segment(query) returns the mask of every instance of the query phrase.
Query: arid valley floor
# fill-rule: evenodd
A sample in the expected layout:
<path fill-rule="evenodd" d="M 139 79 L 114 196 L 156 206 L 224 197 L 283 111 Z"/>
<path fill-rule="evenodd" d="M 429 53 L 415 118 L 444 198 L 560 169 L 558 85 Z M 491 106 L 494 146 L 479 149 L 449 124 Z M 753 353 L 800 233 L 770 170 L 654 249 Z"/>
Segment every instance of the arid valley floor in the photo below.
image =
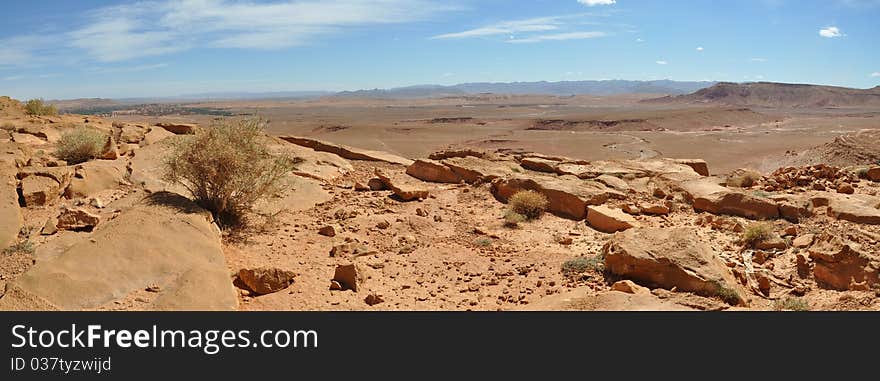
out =
<path fill-rule="evenodd" d="M 0 246 L 8 247 L 0 257 L 0 309 L 147 310 L 186 309 L 265 310 L 880 310 L 880 108 L 877 103 L 749 103 L 660 99 L 654 95 L 603 96 L 481 95 L 424 99 L 326 98 L 307 100 L 221 101 L 185 105 L 221 109 L 237 115 L 259 115 L 269 120 L 268 138 L 273 150 L 301 158 L 296 170 L 286 177 L 286 190 L 259 204 L 249 231 L 221 234 L 208 213 L 185 200 L 185 191 L 162 180 L 161 159 L 168 145 L 212 124 L 213 115 L 90 115 L 30 116 L 13 99 L 0 99 L 0 219 Z M 103 158 L 71 166 L 52 157 L 54 144 L 66 129 L 88 125 L 111 136 Z M 510 226 L 504 219 L 508 199 L 519 190 L 533 190 L 548 197 L 548 212 L 539 219 Z M 744 242 L 744 234 L 759 225 L 770 229 L 759 242 Z"/>

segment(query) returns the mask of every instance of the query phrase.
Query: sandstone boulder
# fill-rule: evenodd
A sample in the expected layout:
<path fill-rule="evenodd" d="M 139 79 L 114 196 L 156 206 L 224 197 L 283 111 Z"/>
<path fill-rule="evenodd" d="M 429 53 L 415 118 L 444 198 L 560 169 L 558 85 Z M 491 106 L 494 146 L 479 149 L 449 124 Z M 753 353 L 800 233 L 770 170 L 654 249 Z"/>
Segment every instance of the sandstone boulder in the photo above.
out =
<path fill-rule="evenodd" d="M 621 280 L 623 281 L 618 281 L 611 285 L 611 291 L 617 291 L 626 293 L 631 294 L 649 294 L 652 292 L 648 288 L 638 285 L 633 282 L 629 280 Z"/>
<path fill-rule="evenodd" d="M 108 135 L 104 145 L 101 153 L 99 156 L 100 159 L 109 160 L 114 160 L 119 157 L 119 153 L 116 142 L 112 135 Z"/>
<path fill-rule="evenodd" d="M 92 161 L 80 164 L 74 167 L 79 176 L 72 179 L 65 193 L 68 198 L 84 198 L 89 197 L 99 192 L 110 189 L 115 189 L 126 182 L 125 178 L 127 173 L 126 164 L 122 161 Z"/>
<path fill-rule="evenodd" d="M 874 167 L 869 169 L 868 170 L 866 174 L 866 175 L 869 180 L 876 182 L 880 182 L 880 167 Z"/>
<path fill-rule="evenodd" d="M 261 267 L 250 269 L 240 269 L 238 276 L 238 280 L 252 292 L 258 295 L 264 295 L 280 291 L 288 287 L 294 280 L 295 273 L 291 271 L 283 270 L 276 268 Z"/>
<path fill-rule="evenodd" d="M 341 285 L 343 290 L 350 290 L 357 292 L 362 286 L 366 278 L 364 275 L 363 271 L 357 264 L 350 264 L 338 265 L 335 270 L 334 275 L 332 280 L 335 281 Z"/>
<path fill-rule="evenodd" d="M 316 151 L 329 152 L 350 160 L 378 161 L 409 166 L 413 161 L 390 153 L 378 151 L 365 150 L 338 144 L 331 143 L 309 138 L 292 136 L 282 136 L 281 139 L 290 143 L 310 148 Z"/>
<path fill-rule="evenodd" d="M 139 126 L 131 125 L 125 125 L 120 129 L 119 140 L 121 143 L 125 143 L 138 144 L 144 139 L 145 135 L 145 130 Z"/>
<path fill-rule="evenodd" d="M 820 286 L 837 290 L 858 290 L 865 291 L 870 290 L 872 286 L 880 282 L 880 255 L 863 251 L 858 244 L 846 240 L 827 233 L 815 238 L 815 242 L 808 250 L 810 257 L 814 261 L 813 274 Z"/>
<path fill-rule="evenodd" d="M 831 199 L 828 204 L 827 213 L 828 215 L 837 219 L 861 224 L 880 225 L 880 209 L 877 208 L 880 206 L 880 199 L 869 196 L 861 195 L 855 196 L 842 196 Z"/>
<path fill-rule="evenodd" d="M 48 177 L 38 176 L 28 176 L 21 180 L 21 193 L 26 206 L 30 207 L 47 205 L 53 202 L 59 197 L 60 189 L 60 184 L 53 179 Z"/>
<path fill-rule="evenodd" d="M 57 227 L 58 229 L 79 231 L 82 230 L 91 231 L 94 227 L 98 225 L 100 221 L 100 217 L 80 208 L 65 208 L 58 217 Z"/>
<path fill-rule="evenodd" d="M 708 165 L 705 160 L 699 159 L 675 159 L 674 161 L 678 164 L 686 165 L 690 167 L 701 176 L 710 176 L 709 172 Z"/>
<path fill-rule="evenodd" d="M 560 217 L 578 220 L 586 219 L 586 205 L 601 205 L 609 199 L 622 199 L 626 196 L 618 191 L 610 189 L 599 183 L 583 181 L 573 176 L 534 175 L 530 176 L 512 175 L 504 178 L 493 180 L 491 190 L 496 199 L 505 203 L 514 194 L 523 190 L 531 190 L 543 194 L 548 200 L 548 211 Z"/>
<path fill-rule="evenodd" d="M 552 160 L 543 158 L 535 157 L 524 157 L 519 161 L 520 166 L 526 169 L 535 171 L 539 172 L 552 173 L 556 173 L 556 166 L 560 162 Z"/>
<path fill-rule="evenodd" d="M 732 190 L 717 184 L 712 178 L 701 180 L 689 181 L 681 184 L 681 188 L 685 191 L 685 197 L 693 206 L 695 210 L 708 212 L 714 214 L 733 215 L 753 219 L 777 219 L 780 215 L 778 205 L 773 200 L 748 193 L 744 191 Z"/>
<path fill-rule="evenodd" d="M 18 200 L 18 195 L 16 189 L 16 180 L 13 175 L 14 171 L 12 166 L 4 162 L 0 162 L 0 222 L 0 250 L 6 247 L 15 240 L 19 233 L 22 222 L 22 218 Z"/>
<path fill-rule="evenodd" d="M 415 161 L 411 165 L 407 167 L 406 174 L 424 181 L 440 183 L 459 183 L 462 181 L 462 177 L 454 172 L 451 168 L 438 161 L 429 159 L 420 159 Z"/>
<path fill-rule="evenodd" d="M 159 296 L 145 309 L 214 310 L 233 310 L 237 308 L 237 297 L 230 280 L 221 246 L 219 230 L 209 219 L 211 215 L 182 196 L 165 193 L 159 193 L 137 202 L 101 228 L 80 238 L 57 257 L 38 262 L 13 283 L 27 294 L 44 299 L 59 309 L 68 310 L 93 309 L 105 306 L 152 285 L 161 286 Z M 19 304 L 7 297 L 0 299 L 0 310 Z"/>
<path fill-rule="evenodd" d="M 176 135 L 164 128 L 152 128 L 144 135 L 143 142 L 144 145 L 149 145 L 154 144 L 164 139 Z"/>
<path fill-rule="evenodd" d="M 156 124 L 157 127 L 160 127 L 174 134 L 179 135 L 194 135 L 199 128 L 198 125 L 189 123 L 162 122 Z"/>
<path fill-rule="evenodd" d="M 634 227 L 638 225 L 638 221 L 631 216 L 618 209 L 614 209 L 604 206 L 588 206 L 586 219 L 588 224 L 595 229 L 607 233 L 613 233 L 626 230 Z"/>
<path fill-rule="evenodd" d="M 514 173 L 513 169 L 517 164 L 513 162 L 493 161 L 471 156 L 464 157 L 454 157 L 442 160 L 442 163 L 449 168 L 464 181 L 468 183 L 474 183 L 480 181 L 488 181 Z"/>
<path fill-rule="evenodd" d="M 730 303 L 745 302 L 745 294 L 725 265 L 717 256 L 713 249 L 700 238 L 696 228 L 680 227 L 678 228 L 647 228 L 631 229 L 613 236 L 603 248 L 606 269 L 616 275 L 647 285 L 710 296 L 720 296 Z"/>
<path fill-rule="evenodd" d="M 376 168 L 375 174 L 383 184 L 385 188 L 392 190 L 394 194 L 404 201 L 410 201 L 420 199 L 426 199 L 429 194 L 429 190 L 417 181 L 407 177 L 392 174 L 388 174 Z"/>

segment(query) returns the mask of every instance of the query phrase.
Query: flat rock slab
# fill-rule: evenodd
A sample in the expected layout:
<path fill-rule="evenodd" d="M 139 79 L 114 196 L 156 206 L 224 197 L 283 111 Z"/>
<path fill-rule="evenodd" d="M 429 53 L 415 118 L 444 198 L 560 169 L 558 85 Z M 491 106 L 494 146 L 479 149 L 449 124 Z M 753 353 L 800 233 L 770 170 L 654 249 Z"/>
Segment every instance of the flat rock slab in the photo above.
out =
<path fill-rule="evenodd" d="M 731 215 L 754 219 L 775 219 L 780 217 L 779 206 L 775 201 L 741 191 L 733 190 L 717 184 L 713 178 L 705 178 L 700 180 L 688 181 L 681 184 L 681 188 L 685 191 L 687 199 L 692 203 L 695 210 L 707 212 L 718 215 Z"/>
<path fill-rule="evenodd" d="M 828 215 L 837 219 L 861 224 L 876 225 L 880 225 L 880 198 L 864 195 L 845 196 L 841 195 L 837 195 L 830 198 L 827 211 Z"/>
<path fill-rule="evenodd" d="M 16 181 L 14 177 L 14 168 L 10 165 L 4 162 L 0 162 L 0 222 L 0 250 L 6 247 L 14 241 L 18 235 L 22 222 L 22 218 L 18 200 L 18 195 L 16 189 Z"/>
<path fill-rule="evenodd" d="M 745 300 L 745 294 L 723 262 L 717 256 L 713 249 L 698 236 L 697 228 L 680 227 L 678 228 L 645 228 L 631 229 L 613 236 L 603 248 L 606 269 L 616 275 L 644 285 L 695 293 L 706 296 L 735 296 L 740 302 Z"/>
<path fill-rule="evenodd" d="M 598 182 L 585 181 L 573 176 L 533 175 L 512 175 L 507 177 L 495 179 L 492 183 L 492 193 L 499 200 L 506 203 L 509 198 L 519 191 L 530 190 L 541 193 L 549 200 L 548 211 L 560 217 L 578 220 L 586 219 L 587 205 L 601 205 L 611 198 L 620 199 L 626 198 L 623 193 L 606 187 Z"/>
<path fill-rule="evenodd" d="M 378 169 L 376 169 L 375 173 L 386 189 L 392 190 L 394 194 L 404 201 L 410 201 L 420 199 L 425 199 L 429 196 L 429 191 L 424 185 L 424 184 L 408 176 L 402 176 L 395 174 L 386 173 Z"/>
<path fill-rule="evenodd" d="M 61 310 L 78 310 L 99 308 L 152 285 L 160 285 L 161 292 L 148 309 L 201 310 L 233 310 L 237 308 L 237 299 L 221 249 L 219 231 L 209 219 L 210 214 L 196 206 L 184 197 L 169 193 L 158 193 L 143 199 L 91 234 L 86 235 L 54 258 L 37 262 L 28 272 L 11 282 L 24 293 L 46 301 Z M 21 302 L 5 297 L 0 300 L 0 310 L 21 307 Z"/>
<path fill-rule="evenodd" d="M 407 166 L 413 163 L 412 160 L 396 155 L 390 153 L 379 151 L 366 150 L 304 137 L 288 136 L 281 136 L 279 138 L 290 143 L 310 148 L 316 151 L 329 152 L 337 155 L 343 158 L 351 160 L 377 161 L 403 165 Z"/>
<path fill-rule="evenodd" d="M 614 209 L 604 206 L 588 206 L 587 209 L 588 210 L 586 219 L 588 224 L 595 229 L 607 233 L 614 233 L 620 231 L 624 231 L 639 225 L 637 220 L 628 214 L 619 209 Z"/>

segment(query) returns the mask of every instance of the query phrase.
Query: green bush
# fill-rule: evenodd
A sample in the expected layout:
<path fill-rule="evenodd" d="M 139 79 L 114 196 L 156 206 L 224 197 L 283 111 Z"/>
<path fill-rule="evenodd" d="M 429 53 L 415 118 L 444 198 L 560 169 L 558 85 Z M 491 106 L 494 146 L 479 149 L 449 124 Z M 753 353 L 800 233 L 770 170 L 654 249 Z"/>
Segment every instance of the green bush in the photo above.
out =
<path fill-rule="evenodd" d="M 533 220 L 539 218 L 545 211 L 548 205 L 548 200 L 543 194 L 529 190 L 520 191 L 512 195 L 508 201 L 509 206 L 512 211 L 523 216 L 528 220 Z"/>
<path fill-rule="evenodd" d="M 578 257 L 564 262 L 561 268 L 562 274 L 568 277 L 573 277 L 591 270 L 598 271 L 604 271 L 604 259 L 601 255 L 593 257 Z"/>
<path fill-rule="evenodd" d="M 772 238 L 773 234 L 773 226 L 768 223 L 762 223 L 752 223 L 745 228 L 742 239 L 744 243 L 753 246 L 758 243 L 766 241 Z"/>
<path fill-rule="evenodd" d="M 505 226 L 513 228 L 517 226 L 520 223 L 526 222 L 527 218 L 523 215 L 515 212 L 511 210 L 507 210 L 504 215 Z"/>
<path fill-rule="evenodd" d="M 809 304 L 803 298 L 797 297 L 786 297 L 788 298 L 777 300 L 774 304 L 774 309 L 778 311 L 788 310 L 791 311 L 809 311 L 810 309 Z"/>
<path fill-rule="evenodd" d="M 195 202 L 212 213 L 222 227 L 237 227 L 243 223 L 245 215 L 252 210 L 254 203 L 281 190 L 283 178 L 294 168 L 295 160 L 285 156 L 275 156 L 269 153 L 268 140 L 262 132 L 267 123 L 261 119 L 255 118 L 238 121 L 218 120 L 210 128 L 199 130 L 196 135 L 184 137 L 175 144 L 164 160 L 164 178 L 173 183 L 182 185 L 190 192 Z"/>
<path fill-rule="evenodd" d="M 60 138 L 56 145 L 55 156 L 71 164 L 78 164 L 98 157 L 102 152 L 108 136 L 100 131 L 86 127 L 79 127 L 71 131 L 64 133 Z"/>
<path fill-rule="evenodd" d="M 26 113 L 30 115 L 45 116 L 52 116 L 57 115 L 57 110 L 55 106 L 50 104 L 46 104 L 42 99 L 31 99 L 26 102 L 25 107 Z"/>

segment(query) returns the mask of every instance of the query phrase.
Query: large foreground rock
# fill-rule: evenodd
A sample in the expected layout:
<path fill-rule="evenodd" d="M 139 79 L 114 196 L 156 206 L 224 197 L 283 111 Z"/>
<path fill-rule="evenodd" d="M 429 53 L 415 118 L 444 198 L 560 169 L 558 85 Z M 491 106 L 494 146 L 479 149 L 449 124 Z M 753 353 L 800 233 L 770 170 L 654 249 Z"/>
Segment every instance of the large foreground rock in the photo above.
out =
<path fill-rule="evenodd" d="M 55 258 L 39 261 L 27 272 L 11 283 L 23 292 L 43 300 L 62 310 L 75 310 L 99 308 L 151 286 L 159 286 L 160 294 L 146 309 L 205 310 L 231 310 L 237 308 L 237 300 L 221 249 L 219 231 L 209 219 L 211 215 L 181 196 L 168 193 L 157 193 L 139 202 L 91 234 L 86 235 Z M 21 308 L 21 302 L 0 298 L 0 309 Z"/>
<path fill-rule="evenodd" d="M 412 160 L 405 158 L 386 152 L 366 150 L 333 143 L 326 142 L 315 139 L 291 136 L 282 136 L 279 138 L 290 143 L 314 149 L 315 151 L 329 152 L 350 160 L 378 161 L 409 166 L 414 162 Z"/>
<path fill-rule="evenodd" d="M 836 195 L 829 198 L 829 202 L 827 212 L 828 215 L 837 219 L 861 224 L 880 225 L 880 198 L 864 195 L 845 196 L 843 195 Z"/>
<path fill-rule="evenodd" d="M 529 176 L 514 175 L 503 178 L 499 178 L 493 181 L 491 191 L 496 198 L 505 203 L 514 194 L 523 190 L 532 190 L 543 194 L 549 200 L 548 211 L 560 217 L 581 220 L 586 219 L 587 205 L 600 205 L 604 203 L 610 198 L 621 199 L 626 197 L 623 193 L 610 189 L 599 183 L 586 181 L 570 176 L 535 175 Z"/>
<path fill-rule="evenodd" d="M 18 235 L 21 226 L 22 220 L 16 188 L 16 180 L 14 177 L 13 167 L 5 162 L 0 162 L 0 250 L 6 247 L 14 241 Z"/>
<path fill-rule="evenodd" d="M 879 182 L 880 182 L 880 167 L 875 167 L 868 169 L 868 170 L 866 174 L 868 179 L 872 181 Z"/>
<path fill-rule="evenodd" d="M 280 291 L 288 287 L 294 280 L 295 273 L 291 271 L 274 268 L 260 267 L 262 268 L 245 269 L 241 269 L 238 274 L 238 279 L 251 291 L 259 295 L 263 295 Z"/>
<path fill-rule="evenodd" d="M 634 227 L 638 225 L 638 220 L 618 209 L 614 209 L 604 206 L 588 206 L 587 209 L 588 210 L 586 219 L 588 224 L 595 229 L 607 233 L 613 233 L 626 230 Z"/>
<path fill-rule="evenodd" d="M 194 135 L 199 128 L 198 125 L 190 123 L 163 122 L 162 122 L 156 124 L 156 126 L 160 127 L 174 134 L 181 135 Z"/>
<path fill-rule="evenodd" d="M 421 183 L 409 177 L 386 173 L 378 169 L 376 169 L 375 173 L 386 189 L 391 189 L 402 201 L 410 201 L 420 199 L 426 199 L 429 194 L 429 190 Z"/>
<path fill-rule="evenodd" d="M 684 189 L 686 198 L 691 202 L 695 210 L 708 212 L 714 214 L 731 215 L 754 219 L 775 219 L 780 217 L 779 207 L 775 201 L 740 191 L 732 190 L 718 184 L 711 178 L 685 182 L 680 185 Z"/>
<path fill-rule="evenodd" d="M 808 250 L 810 257 L 814 262 L 813 273 L 820 286 L 837 290 L 858 290 L 865 291 L 870 290 L 872 286 L 880 282 L 880 253 L 868 253 L 857 244 L 826 233 L 816 238 L 813 245 Z"/>
<path fill-rule="evenodd" d="M 680 227 L 678 228 L 647 228 L 631 229 L 613 236 L 603 248 L 606 269 L 617 276 L 635 281 L 643 285 L 694 293 L 705 296 L 724 296 L 728 302 L 744 301 L 745 294 L 725 265 L 711 248 L 698 236 L 696 228 Z"/>
<path fill-rule="evenodd" d="M 461 157 L 451 157 L 439 161 L 428 159 L 417 160 L 407 168 L 406 174 L 424 181 L 444 183 L 475 183 L 481 181 L 488 181 L 514 173 L 513 168 L 517 166 L 515 162 L 493 161 L 473 156 L 465 156 Z"/>

